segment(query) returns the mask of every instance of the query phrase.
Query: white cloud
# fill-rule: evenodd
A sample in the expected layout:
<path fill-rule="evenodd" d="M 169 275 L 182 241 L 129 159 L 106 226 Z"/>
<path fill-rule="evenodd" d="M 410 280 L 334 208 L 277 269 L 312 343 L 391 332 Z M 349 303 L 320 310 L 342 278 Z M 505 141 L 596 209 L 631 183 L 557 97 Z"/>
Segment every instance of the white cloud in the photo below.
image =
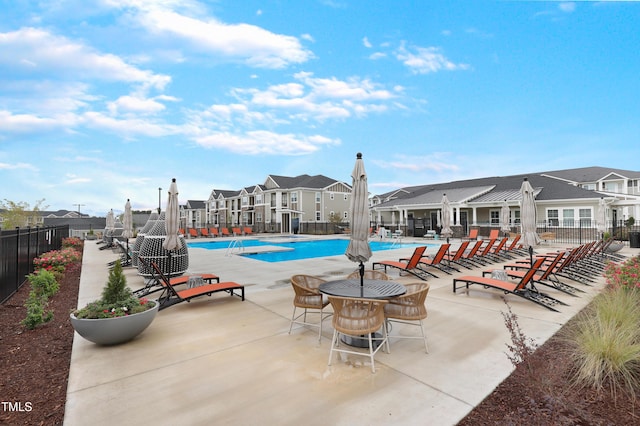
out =
<path fill-rule="evenodd" d="M 560 2 L 558 6 L 559 9 L 563 12 L 567 13 L 571 13 L 575 11 L 576 7 L 576 3 L 574 2 Z"/>
<path fill-rule="evenodd" d="M 81 79 L 98 79 L 108 81 L 116 81 L 139 84 L 145 87 L 154 87 L 161 90 L 172 80 L 169 76 L 158 74 L 129 65 L 116 55 L 100 53 L 85 45 L 37 28 L 23 28 L 16 31 L 5 33 L 0 33 L 0 62 L 27 75 L 46 73 L 50 79 L 53 75 L 62 81 L 70 78 Z"/>
<path fill-rule="evenodd" d="M 311 136 L 288 134 L 280 134 L 269 131 L 259 130 L 261 131 L 251 131 L 244 134 L 234 134 L 225 132 L 213 133 L 196 138 L 197 143 L 202 146 L 208 148 L 217 148 L 240 154 L 249 155 L 265 154 L 278 155 L 299 155 L 312 153 L 320 149 L 321 145 L 335 145 L 341 142 L 338 140 L 333 140 L 320 135 L 311 135 Z"/>
<path fill-rule="evenodd" d="M 369 48 L 373 47 L 372 46 L 372 45 L 368 39 L 369 38 L 365 37 L 363 39 L 363 43 L 364 47 Z"/>
<path fill-rule="evenodd" d="M 17 163 L 13 164 L 5 163 L 0 162 L 0 170 L 17 170 L 21 169 L 30 170 L 36 170 L 38 169 L 34 166 L 30 164 L 26 163 Z"/>
<path fill-rule="evenodd" d="M 257 26 L 248 24 L 227 24 L 213 18 L 204 19 L 187 16 L 171 10 L 168 6 L 176 6 L 170 2 L 160 5 L 153 2 L 130 3 L 136 9 L 135 20 L 150 32 L 164 34 L 180 38 L 191 43 L 193 49 L 231 59 L 240 60 L 253 67 L 274 68 L 283 68 L 291 64 L 302 63 L 313 57 L 312 53 L 303 47 L 296 37 L 274 33 Z"/>
<path fill-rule="evenodd" d="M 409 68 L 416 74 L 426 74 L 446 70 L 448 71 L 469 69 L 468 65 L 464 64 L 456 64 L 452 62 L 443 55 L 438 47 L 415 47 L 407 48 L 403 42 L 396 52 L 396 58 Z"/>

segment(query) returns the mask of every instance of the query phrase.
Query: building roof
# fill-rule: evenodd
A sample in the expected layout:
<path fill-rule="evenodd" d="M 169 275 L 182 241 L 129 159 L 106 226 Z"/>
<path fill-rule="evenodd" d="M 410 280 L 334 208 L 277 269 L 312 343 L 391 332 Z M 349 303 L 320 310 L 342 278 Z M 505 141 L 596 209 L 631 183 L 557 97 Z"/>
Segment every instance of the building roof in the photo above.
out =
<path fill-rule="evenodd" d="M 496 203 L 504 201 L 520 201 L 520 189 L 524 178 L 528 178 L 536 193 L 536 201 L 550 200 L 594 199 L 599 198 L 601 194 L 575 186 L 554 178 L 533 174 L 525 175 L 499 176 L 466 180 L 437 184 L 410 187 L 402 188 L 406 191 L 396 191 L 396 198 L 375 206 L 376 208 L 398 206 L 440 204 L 444 192 L 451 203 Z"/>
<path fill-rule="evenodd" d="M 613 174 L 619 175 L 620 177 L 634 179 L 640 179 L 640 172 L 618 169 L 594 166 L 588 167 L 551 171 L 541 173 L 540 174 L 577 183 L 592 183 L 604 179 L 610 175 Z"/>
<path fill-rule="evenodd" d="M 338 182 L 337 180 L 321 175 L 316 175 L 312 176 L 305 174 L 294 177 L 292 177 L 273 175 L 269 175 L 267 180 L 271 179 L 280 189 L 304 188 L 322 189 Z"/>

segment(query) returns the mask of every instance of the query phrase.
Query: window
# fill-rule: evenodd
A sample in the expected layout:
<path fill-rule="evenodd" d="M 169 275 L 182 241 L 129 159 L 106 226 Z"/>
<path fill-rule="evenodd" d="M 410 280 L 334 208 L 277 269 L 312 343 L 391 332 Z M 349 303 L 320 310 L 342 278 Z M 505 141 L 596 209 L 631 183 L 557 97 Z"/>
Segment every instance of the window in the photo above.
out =
<path fill-rule="evenodd" d="M 574 214 L 574 209 L 563 209 L 563 226 L 566 227 L 573 227 L 575 223 Z"/>
<path fill-rule="evenodd" d="M 257 204 L 262 204 L 262 194 L 257 194 L 255 198 L 256 205 Z"/>
<path fill-rule="evenodd" d="M 490 213 L 490 224 L 493 225 L 499 225 L 500 223 L 500 211 L 498 210 L 491 210 Z"/>
<path fill-rule="evenodd" d="M 320 211 L 316 211 L 316 221 L 320 221 L 321 220 Z"/>
<path fill-rule="evenodd" d="M 589 208 L 583 208 L 579 209 L 579 214 L 580 226 L 584 226 L 587 227 L 591 226 L 591 217 L 592 210 Z"/>
<path fill-rule="evenodd" d="M 297 203 L 298 199 L 298 193 L 296 192 L 291 192 L 290 197 L 291 203 Z"/>
<path fill-rule="evenodd" d="M 547 211 L 547 218 L 549 226 L 559 226 L 558 211 L 557 209 L 550 209 L 548 210 Z"/>
<path fill-rule="evenodd" d="M 243 196 L 242 199 L 242 206 L 244 206 L 248 205 L 248 196 Z"/>
<path fill-rule="evenodd" d="M 521 222 L 520 214 L 520 210 L 512 210 L 511 212 L 513 220 L 513 224 L 520 224 Z"/>
<path fill-rule="evenodd" d="M 262 213 L 260 212 L 256 212 L 255 217 L 257 223 L 261 223 L 262 221 Z"/>
<path fill-rule="evenodd" d="M 315 201 L 316 203 L 320 203 L 321 201 L 321 194 L 320 192 L 316 192 L 315 195 Z"/>

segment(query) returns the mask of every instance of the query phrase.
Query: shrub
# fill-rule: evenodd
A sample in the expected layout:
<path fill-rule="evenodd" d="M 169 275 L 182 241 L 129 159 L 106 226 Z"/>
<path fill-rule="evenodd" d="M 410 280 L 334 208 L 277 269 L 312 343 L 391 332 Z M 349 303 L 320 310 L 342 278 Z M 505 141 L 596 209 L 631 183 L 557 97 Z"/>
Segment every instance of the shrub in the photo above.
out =
<path fill-rule="evenodd" d="M 59 289 L 59 285 L 53 272 L 41 269 L 27 276 L 31 286 L 31 290 L 25 304 L 27 310 L 26 317 L 21 323 L 28 329 L 34 329 L 39 325 L 50 321 L 53 317 L 53 312 L 45 310 L 48 304 L 48 299 L 57 293 Z"/>
<path fill-rule="evenodd" d="M 72 248 L 76 250 L 77 251 L 82 251 L 83 243 L 83 242 L 80 238 L 74 237 L 70 237 L 68 238 L 64 238 L 62 241 L 62 248 Z"/>
<path fill-rule="evenodd" d="M 614 396 L 620 391 L 625 391 L 634 399 L 640 387 L 640 287 L 613 286 L 607 289 L 595 298 L 592 303 L 579 314 L 568 332 L 567 340 L 571 349 L 571 357 L 575 368 L 574 383 L 579 386 L 588 386 L 600 391 L 609 386 Z"/>
<path fill-rule="evenodd" d="M 55 250 L 44 253 L 37 258 L 34 259 L 34 264 L 36 269 L 45 269 L 49 271 L 63 273 L 68 265 L 77 262 L 80 258 L 80 252 L 72 248 L 67 247 L 60 250 Z"/>
<path fill-rule="evenodd" d="M 619 288 L 617 287 L 632 288 L 636 288 L 640 289 L 640 256 L 636 256 L 620 264 L 612 262 L 608 263 L 605 269 L 605 276 L 608 287 Z"/>
<path fill-rule="evenodd" d="M 506 327 L 510 334 L 512 345 L 506 344 L 509 351 L 506 355 L 514 367 L 515 367 L 524 362 L 528 362 L 529 357 L 535 352 L 537 345 L 532 338 L 528 338 L 522 330 L 519 324 L 517 315 L 512 311 L 510 306 L 506 299 L 502 297 L 503 302 L 505 303 L 508 309 L 508 312 L 501 312 Z M 530 369 L 529 365 L 526 366 Z"/>
<path fill-rule="evenodd" d="M 105 286 L 102 293 L 102 298 L 88 304 L 74 313 L 76 318 L 95 319 L 117 317 L 124 316 L 145 311 L 155 306 L 154 303 L 149 301 L 145 298 L 139 298 L 134 296 L 126 284 L 126 278 L 123 273 L 122 265 L 118 259 L 109 274 L 108 281 Z"/>
<path fill-rule="evenodd" d="M 54 274 L 51 272 L 44 269 L 40 269 L 29 275 L 28 274 L 27 278 L 32 288 L 32 291 L 34 291 L 40 296 L 44 297 L 49 298 L 56 294 L 59 290 L 59 284 Z"/>

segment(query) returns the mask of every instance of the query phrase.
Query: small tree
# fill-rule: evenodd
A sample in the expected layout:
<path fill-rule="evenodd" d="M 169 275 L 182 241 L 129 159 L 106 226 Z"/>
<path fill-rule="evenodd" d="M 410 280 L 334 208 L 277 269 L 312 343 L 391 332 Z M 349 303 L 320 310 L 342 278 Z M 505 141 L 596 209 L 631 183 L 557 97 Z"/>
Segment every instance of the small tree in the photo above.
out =
<path fill-rule="evenodd" d="M 4 199 L 4 201 L 0 201 L 0 210 L 4 210 L 0 214 L 3 218 L 2 225 L 2 229 L 13 229 L 17 227 L 23 227 L 27 226 L 31 223 L 38 223 L 40 216 L 40 211 L 48 209 L 48 206 L 43 206 L 44 199 L 38 200 L 32 208 L 27 202 L 15 202 L 10 200 Z"/>
<path fill-rule="evenodd" d="M 126 278 L 123 272 L 122 266 L 119 259 L 112 270 L 110 271 L 108 281 L 102 292 L 102 299 L 105 304 L 115 304 L 126 300 L 131 297 L 131 292 L 126 283 Z"/>

